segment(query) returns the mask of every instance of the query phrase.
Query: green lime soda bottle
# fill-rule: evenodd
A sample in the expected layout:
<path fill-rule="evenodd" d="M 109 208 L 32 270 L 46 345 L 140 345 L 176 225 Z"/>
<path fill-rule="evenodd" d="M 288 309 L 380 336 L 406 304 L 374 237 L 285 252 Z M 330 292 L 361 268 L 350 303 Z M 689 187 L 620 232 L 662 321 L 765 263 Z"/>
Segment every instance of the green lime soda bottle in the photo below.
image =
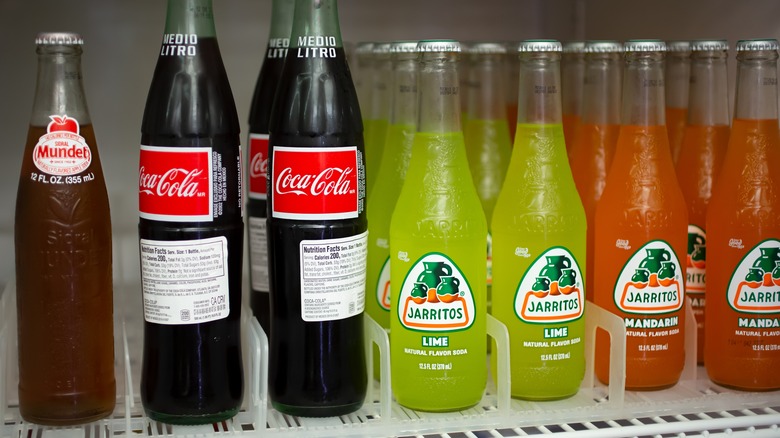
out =
<path fill-rule="evenodd" d="M 463 135 L 460 128 L 459 90 L 457 66 L 459 43 L 451 40 L 420 41 L 418 124 L 407 174 L 391 220 L 390 233 L 391 297 L 391 371 L 393 392 L 398 403 L 409 408 L 427 411 L 450 411 L 468 408 L 478 403 L 482 398 L 487 379 L 486 342 L 486 277 L 485 248 L 487 225 L 468 167 Z"/>
<path fill-rule="evenodd" d="M 386 142 L 375 185 L 369 195 L 367 213 L 369 234 L 366 291 L 366 313 L 384 328 L 390 330 L 390 277 L 389 244 L 390 222 L 395 205 L 401 191 L 411 154 L 417 119 L 417 61 L 416 40 L 392 43 L 391 52 L 393 77 L 392 82 L 392 107 L 391 122 L 388 128 Z M 380 363 L 376 352 L 374 358 L 374 375 L 378 377 Z"/>
<path fill-rule="evenodd" d="M 561 43 L 549 40 L 530 40 L 520 43 L 520 92 L 517 129 L 508 173 L 494 211 L 492 223 L 493 239 L 493 315 L 507 326 L 510 336 L 512 397 L 539 400 L 566 398 L 576 393 L 584 374 L 584 315 L 585 295 L 583 274 L 586 260 L 586 216 L 574 182 L 567 158 L 562 125 L 559 70 Z"/>
<path fill-rule="evenodd" d="M 364 122 L 364 134 L 366 170 L 366 193 L 370 196 L 377 177 L 382 156 L 390 119 L 391 101 L 391 84 L 393 77 L 390 53 L 390 43 L 373 43 L 373 69 L 371 78 L 370 105 L 368 109 L 369 116 Z"/>

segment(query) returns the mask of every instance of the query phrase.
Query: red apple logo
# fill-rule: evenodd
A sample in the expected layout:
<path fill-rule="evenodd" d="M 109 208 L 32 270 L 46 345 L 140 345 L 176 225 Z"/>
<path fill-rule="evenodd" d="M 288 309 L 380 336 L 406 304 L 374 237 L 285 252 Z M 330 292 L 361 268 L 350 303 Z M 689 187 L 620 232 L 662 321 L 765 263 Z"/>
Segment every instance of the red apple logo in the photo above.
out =
<path fill-rule="evenodd" d="M 79 135 L 79 125 L 76 119 L 68 117 L 67 115 L 59 116 L 55 115 L 50 116 L 51 121 L 47 127 L 47 132 L 52 133 L 50 132 L 62 131 L 71 132 Z"/>

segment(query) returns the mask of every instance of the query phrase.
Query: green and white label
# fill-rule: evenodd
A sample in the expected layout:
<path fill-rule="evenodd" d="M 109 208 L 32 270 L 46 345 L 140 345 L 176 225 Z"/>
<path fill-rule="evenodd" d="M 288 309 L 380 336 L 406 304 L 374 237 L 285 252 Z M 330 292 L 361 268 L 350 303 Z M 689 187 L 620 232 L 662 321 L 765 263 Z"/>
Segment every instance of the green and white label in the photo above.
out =
<path fill-rule="evenodd" d="M 614 291 L 614 299 L 618 308 L 626 313 L 647 314 L 659 314 L 673 312 L 682 308 L 684 289 L 681 266 L 675 252 L 667 242 L 660 240 L 653 240 L 646 243 L 631 256 L 623 268 L 615 284 Z"/>
<path fill-rule="evenodd" d="M 576 320 L 583 316 L 584 304 L 584 284 L 581 270 L 574 256 L 566 247 L 554 247 L 546 250 L 528 268 L 520 281 L 516 291 L 514 303 L 515 313 L 520 320 L 530 323 L 558 323 Z"/>
<path fill-rule="evenodd" d="M 780 241 L 776 239 L 767 239 L 758 244 L 745 255 L 734 271 L 728 286 L 727 299 L 730 306 L 739 313 L 754 314 L 773 314 L 780 313 Z"/>

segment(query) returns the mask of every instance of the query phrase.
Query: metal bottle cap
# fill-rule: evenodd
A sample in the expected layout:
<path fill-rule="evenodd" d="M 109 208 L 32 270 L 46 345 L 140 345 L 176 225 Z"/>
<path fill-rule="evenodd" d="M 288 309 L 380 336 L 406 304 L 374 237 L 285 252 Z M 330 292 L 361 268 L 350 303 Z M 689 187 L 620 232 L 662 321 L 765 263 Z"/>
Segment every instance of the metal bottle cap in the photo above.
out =
<path fill-rule="evenodd" d="M 690 43 L 690 47 L 691 51 L 725 51 L 729 50 L 729 45 L 727 40 L 692 40 Z"/>
<path fill-rule="evenodd" d="M 35 45 L 83 45 L 83 39 L 79 34 L 70 32 L 46 32 L 38 34 L 35 40 Z"/>
<path fill-rule="evenodd" d="M 506 50 L 505 46 L 501 43 L 489 42 L 474 42 L 468 49 L 468 53 L 479 54 L 505 54 Z"/>
<path fill-rule="evenodd" d="M 673 40 L 666 43 L 667 48 L 667 52 L 690 52 L 691 48 L 691 45 L 689 41 L 681 40 Z"/>
<path fill-rule="evenodd" d="M 390 53 L 391 49 L 391 44 L 393 43 L 387 42 L 376 42 L 378 43 L 374 43 L 372 49 L 372 53 L 377 54 L 386 54 Z"/>
<path fill-rule="evenodd" d="M 395 41 L 391 43 L 390 50 L 391 53 L 412 53 L 417 51 L 418 41 Z"/>
<path fill-rule="evenodd" d="M 562 46 L 560 42 L 556 40 L 525 40 L 520 43 L 518 47 L 518 52 L 562 52 Z"/>
<path fill-rule="evenodd" d="M 586 41 L 584 49 L 585 53 L 619 53 L 623 51 L 623 46 L 620 42 L 612 40 L 593 40 L 591 41 Z"/>
<path fill-rule="evenodd" d="M 563 53 L 584 53 L 585 51 L 586 42 L 582 41 L 567 41 L 562 44 L 562 49 Z"/>
<path fill-rule="evenodd" d="M 736 49 L 738 51 L 749 51 L 772 50 L 778 50 L 780 47 L 776 39 L 754 39 L 750 40 L 741 40 L 737 42 Z"/>
<path fill-rule="evenodd" d="M 652 39 L 643 39 L 641 40 L 629 40 L 624 43 L 624 52 L 640 52 L 657 51 L 666 52 L 666 44 L 662 40 Z"/>
<path fill-rule="evenodd" d="M 455 40 L 437 39 L 439 40 L 425 40 L 419 41 L 417 48 L 417 52 L 460 52 L 461 50 L 460 43 Z"/>

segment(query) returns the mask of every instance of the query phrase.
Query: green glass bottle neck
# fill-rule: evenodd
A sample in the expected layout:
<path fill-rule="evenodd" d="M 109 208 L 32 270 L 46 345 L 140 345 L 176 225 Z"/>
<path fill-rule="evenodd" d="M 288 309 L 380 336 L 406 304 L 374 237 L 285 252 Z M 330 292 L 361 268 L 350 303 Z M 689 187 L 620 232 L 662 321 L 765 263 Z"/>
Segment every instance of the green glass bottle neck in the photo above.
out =
<path fill-rule="evenodd" d="M 776 51 L 750 51 L 739 53 L 737 57 L 737 83 L 735 101 L 735 119 L 752 119 L 759 120 L 776 119 L 778 115 L 777 74 L 777 63 L 778 55 Z"/>
<path fill-rule="evenodd" d="M 393 108 L 391 118 L 391 123 L 395 125 L 409 125 L 414 126 L 417 121 L 417 68 L 418 62 L 416 53 L 400 54 L 394 55 L 393 68 L 393 86 L 392 90 L 393 96 Z"/>
<path fill-rule="evenodd" d="M 623 83 L 622 120 L 622 125 L 645 126 L 665 125 L 665 98 L 663 58 L 663 52 L 631 52 L 626 55 L 626 60 Z"/>
<path fill-rule="evenodd" d="M 620 125 L 621 91 L 621 56 L 617 53 L 592 53 L 587 55 L 583 93 L 583 107 L 582 120 L 584 124 L 601 125 Z"/>
<path fill-rule="evenodd" d="M 688 124 L 709 126 L 722 125 L 729 125 L 728 91 L 727 74 L 727 55 L 725 51 L 707 51 L 705 52 L 694 52 L 691 59 Z"/>
<path fill-rule="evenodd" d="M 216 37 L 216 33 L 213 16 L 212 0 L 168 0 L 168 4 L 165 31 L 165 35 L 185 35 L 183 36 L 195 35 L 201 38 Z"/>
<path fill-rule="evenodd" d="M 339 24 L 337 0 L 296 0 L 290 43 L 291 47 L 297 48 L 301 47 L 320 48 L 339 48 L 343 46 Z"/>
<path fill-rule="evenodd" d="M 504 72 L 503 54 L 479 54 L 471 56 L 469 71 L 471 82 L 468 92 L 468 113 L 470 119 L 489 120 L 504 120 L 506 116 L 506 108 L 504 84 L 502 76 Z"/>
<path fill-rule="evenodd" d="M 560 124 L 562 120 L 560 69 L 560 54 L 553 52 L 528 52 L 521 54 L 520 61 L 518 114 L 517 124 Z"/>
<path fill-rule="evenodd" d="M 295 4 L 295 0 L 273 0 L 272 6 L 271 23 L 269 34 L 269 45 L 271 44 L 271 40 L 278 39 L 285 39 L 289 40 L 293 23 L 294 10 Z"/>
<path fill-rule="evenodd" d="M 82 49 L 80 45 L 43 45 L 37 47 L 38 61 L 37 82 L 30 125 L 35 126 L 47 126 L 52 115 L 66 115 L 77 120 L 80 124 L 84 125 L 90 122 L 82 81 L 81 62 Z"/>
<path fill-rule="evenodd" d="M 419 108 L 417 128 L 417 132 L 442 133 L 461 131 L 459 81 L 457 67 L 458 57 L 456 53 L 430 52 L 421 55 L 418 89 Z"/>

